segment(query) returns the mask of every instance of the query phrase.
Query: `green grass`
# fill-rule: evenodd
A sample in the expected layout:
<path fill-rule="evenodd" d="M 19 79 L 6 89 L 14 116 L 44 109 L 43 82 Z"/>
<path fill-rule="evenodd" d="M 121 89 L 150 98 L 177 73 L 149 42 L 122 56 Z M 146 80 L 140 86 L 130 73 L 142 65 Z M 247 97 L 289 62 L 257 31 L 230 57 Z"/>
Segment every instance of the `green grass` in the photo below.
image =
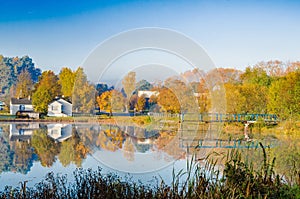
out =
<path fill-rule="evenodd" d="M 16 118 L 16 116 L 15 115 L 5 114 L 1 113 L 0 115 L 0 119 L 3 120 L 12 120 Z"/>

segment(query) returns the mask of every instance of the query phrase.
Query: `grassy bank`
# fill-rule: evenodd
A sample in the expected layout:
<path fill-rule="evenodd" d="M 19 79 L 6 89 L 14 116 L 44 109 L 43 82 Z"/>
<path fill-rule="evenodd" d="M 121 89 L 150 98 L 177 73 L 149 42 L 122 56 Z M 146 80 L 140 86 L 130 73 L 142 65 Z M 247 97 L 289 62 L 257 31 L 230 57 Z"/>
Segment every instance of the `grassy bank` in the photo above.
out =
<path fill-rule="evenodd" d="M 275 173 L 274 166 L 276 163 L 276 159 L 270 159 L 262 146 L 263 159 L 261 165 L 258 169 L 254 169 L 252 162 L 247 161 L 247 158 L 243 157 L 240 152 L 234 150 L 222 156 L 217 157 L 227 159 L 223 170 L 218 169 L 216 156 L 212 154 L 204 161 L 205 165 L 198 163 L 188 162 L 187 171 L 174 174 L 172 183 L 167 185 L 162 180 L 158 180 L 156 185 L 146 185 L 122 179 L 116 175 L 112 174 L 104 175 L 99 167 L 97 171 L 78 169 L 74 172 L 75 182 L 67 182 L 66 177 L 62 175 L 56 176 L 52 173 L 48 174 L 45 179 L 38 183 L 33 187 L 27 187 L 24 181 L 20 187 L 13 188 L 8 187 L 0 193 L 0 198 L 300 198 L 300 175 L 295 177 L 299 179 L 293 184 L 287 184 L 281 176 Z"/>

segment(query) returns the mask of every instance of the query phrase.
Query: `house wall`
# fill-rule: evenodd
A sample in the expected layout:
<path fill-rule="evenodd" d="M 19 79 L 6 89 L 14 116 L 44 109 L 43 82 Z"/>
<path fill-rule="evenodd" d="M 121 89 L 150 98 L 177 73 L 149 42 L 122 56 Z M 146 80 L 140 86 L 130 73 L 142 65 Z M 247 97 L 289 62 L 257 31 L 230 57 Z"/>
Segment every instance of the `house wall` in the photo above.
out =
<path fill-rule="evenodd" d="M 69 116 L 72 116 L 72 104 L 69 103 L 64 100 L 60 99 L 57 101 L 62 104 L 62 113 L 63 113 Z"/>
<path fill-rule="evenodd" d="M 21 104 L 13 104 L 15 105 L 10 104 L 10 114 L 12 115 L 16 115 L 16 112 L 20 110 L 21 109 L 19 109 Z M 25 109 L 25 111 L 33 111 L 33 106 L 31 105 L 24 105 Z"/>
<path fill-rule="evenodd" d="M 64 100 L 60 99 L 56 101 L 55 101 L 48 105 L 48 116 L 64 117 L 65 116 L 72 116 L 72 104 L 71 104 Z"/>
<path fill-rule="evenodd" d="M 61 112 L 62 108 L 62 105 L 56 101 L 48 105 L 48 116 L 62 116 L 62 113 L 61 115 L 62 111 Z"/>

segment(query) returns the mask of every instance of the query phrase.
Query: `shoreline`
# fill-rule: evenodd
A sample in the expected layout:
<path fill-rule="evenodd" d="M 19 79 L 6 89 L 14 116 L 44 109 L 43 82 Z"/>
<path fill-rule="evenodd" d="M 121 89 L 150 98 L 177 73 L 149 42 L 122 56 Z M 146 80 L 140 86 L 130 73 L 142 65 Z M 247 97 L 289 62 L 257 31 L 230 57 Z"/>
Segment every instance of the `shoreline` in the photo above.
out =
<path fill-rule="evenodd" d="M 80 123 L 97 124 L 114 124 L 116 123 L 114 119 L 100 119 L 94 120 L 84 119 L 80 119 L 76 120 L 76 119 L 65 120 L 61 119 L 63 120 L 58 119 L 56 120 L 38 119 L 0 119 L 0 123 L 58 123 L 65 124 Z"/>

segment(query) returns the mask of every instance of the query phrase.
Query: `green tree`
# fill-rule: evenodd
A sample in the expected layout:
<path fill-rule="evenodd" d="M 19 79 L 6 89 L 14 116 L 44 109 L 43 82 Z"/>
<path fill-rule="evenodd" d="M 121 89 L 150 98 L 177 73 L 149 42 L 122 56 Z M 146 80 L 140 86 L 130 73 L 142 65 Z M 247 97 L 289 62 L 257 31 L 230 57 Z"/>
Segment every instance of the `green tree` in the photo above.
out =
<path fill-rule="evenodd" d="M 15 96 L 20 98 L 24 98 L 30 96 L 32 92 L 33 88 L 33 83 L 30 74 L 27 70 L 23 70 L 19 76 L 18 75 L 16 86 Z"/>
<path fill-rule="evenodd" d="M 10 149 L 9 143 L 4 140 L 2 136 L 4 135 L 1 135 L 0 144 L 0 173 L 2 173 L 4 171 L 8 171 L 11 166 L 12 162 L 12 151 Z"/>
<path fill-rule="evenodd" d="M 11 71 L 9 67 L 4 63 L 1 60 L 0 65 L 0 93 L 6 93 L 10 86 Z"/>
<path fill-rule="evenodd" d="M 70 68 L 62 68 L 59 74 L 59 83 L 61 86 L 61 92 L 64 97 L 70 100 L 71 100 L 73 91 L 74 85 L 76 74 L 77 73 L 73 72 Z"/>
<path fill-rule="evenodd" d="M 113 85 L 112 87 L 108 87 L 108 85 L 104 83 L 98 83 L 96 86 L 97 96 L 99 96 L 106 91 L 108 91 L 114 89 Z"/>
<path fill-rule="evenodd" d="M 279 115 L 280 117 L 285 118 L 296 116 L 300 116 L 300 71 L 294 71 L 296 72 L 291 72 L 276 81 L 272 82 L 268 94 L 268 109 L 270 113 L 274 113 Z"/>
<path fill-rule="evenodd" d="M 137 91 L 146 90 L 150 90 L 154 87 L 146 80 L 140 80 L 140 81 L 136 83 L 136 89 Z"/>
<path fill-rule="evenodd" d="M 262 86 L 269 86 L 271 83 L 271 79 L 267 74 L 267 72 L 262 68 L 258 67 L 250 68 L 252 67 L 247 67 L 244 73 L 241 74 L 241 79 L 244 85 L 245 84 L 254 84 Z"/>
<path fill-rule="evenodd" d="M 73 105 L 73 109 L 75 112 L 86 113 L 92 113 L 95 106 L 95 89 L 94 85 L 90 84 L 87 79 L 87 77 L 83 70 L 83 68 L 79 67 L 76 71 L 76 75 L 73 92 L 72 99 Z"/>
<path fill-rule="evenodd" d="M 22 72 L 23 71 L 27 71 L 30 75 L 31 80 L 35 83 L 38 81 L 38 78 L 41 74 L 41 70 L 37 68 L 35 68 L 34 63 L 33 63 L 31 58 L 27 56 L 24 56 L 20 58 L 18 57 L 3 57 L 1 54 L 0 59 L 0 92 L 7 93 L 11 87 L 15 85 L 18 77 Z"/>
<path fill-rule="evenodd" d="M 53 99 L 49 92 L 44 88 L 38 88 L 33 94 L 32 99 L 32 103 L 34 107 L 34 110 L 37 112 L 46 114 L 48 111 L 48 105 L 52 100 Z"/>
<path fill-rule="evenodd" d="M 46 114 L 48 109 L 48 105 L 55 97 L 60 95 L 60 86 L 58 83 L 58 78 L 54 73 L 54 72 L 49 70 L 42 73 L 42 74 L 39 81 L 36 85 L 36 89 L 32 97 L 32 102 L 35 111 Z"/>

